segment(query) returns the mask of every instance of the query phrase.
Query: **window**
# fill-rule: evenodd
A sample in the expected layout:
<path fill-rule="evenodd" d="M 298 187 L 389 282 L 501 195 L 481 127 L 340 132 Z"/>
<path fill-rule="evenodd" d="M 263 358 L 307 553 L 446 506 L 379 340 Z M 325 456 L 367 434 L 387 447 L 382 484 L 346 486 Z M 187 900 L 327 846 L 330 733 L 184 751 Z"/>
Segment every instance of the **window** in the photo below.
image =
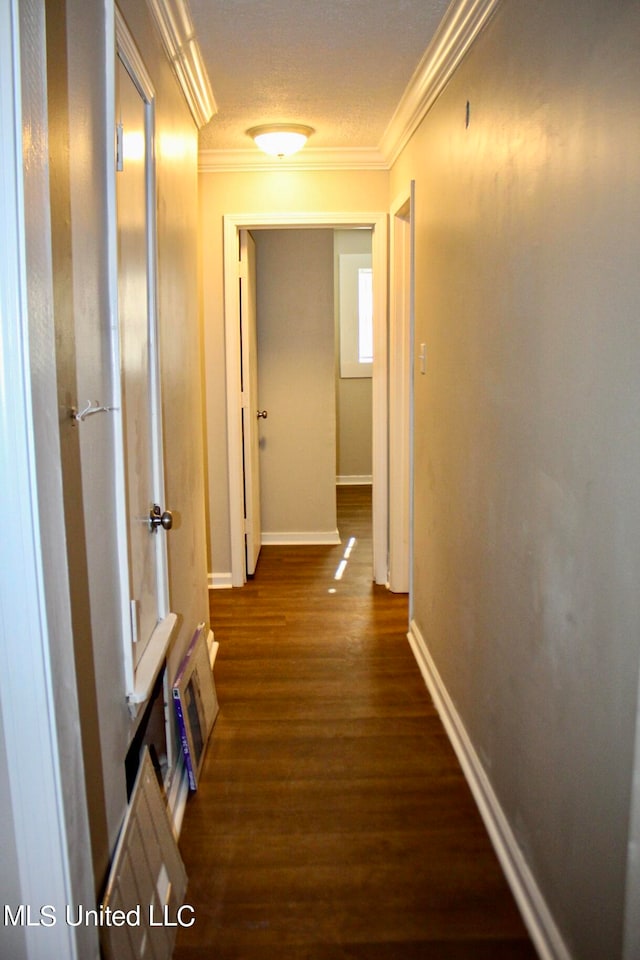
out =
<path fill-rule="evenodd" d="M 358 271 L 358 362 L 369 364 L 373 363 L 373 298 L 372 269 L 360 267 Z"/>
<path fill-rule="evenodd" d="M 373 292 L 371 258 L 371 254 L 340 254 L 339 259 L 339 318 L 340 340 L 340 374 L 341 378 L 372 377 L 373 349 Z"/>

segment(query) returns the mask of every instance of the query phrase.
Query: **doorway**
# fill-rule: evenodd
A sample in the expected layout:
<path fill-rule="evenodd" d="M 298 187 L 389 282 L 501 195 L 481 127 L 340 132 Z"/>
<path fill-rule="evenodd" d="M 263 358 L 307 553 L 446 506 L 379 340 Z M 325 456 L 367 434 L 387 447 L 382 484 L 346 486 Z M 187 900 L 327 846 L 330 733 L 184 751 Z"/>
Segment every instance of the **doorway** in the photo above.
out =
<path fill-rule="evenodd" d="M 256 347 L 258 396 L 247 418 L 259 431 L 259 469 L 261 497 L 262 541 L 266 544 L 335 544 L 339 542 L 336 517 L 336 420 L 334 286 L 334 230 L 306 229 L 262 230 L 252 232 L 256 251 L 257 329 Z M 253 448 L 247 449 L 245 429 L 245 471 Z M 243 365 L 247 340 L 243 321 Z M 244 320 L 245 306 L 243 299 L 241 314 Z M 242 385 L 246 394 L 247 377 Z"/>
<path fill-rule="evenodd" d="M 371 230 L 300 229 L 240 231 L 240 262 L 245 526 L 247 577 L 254 573 L 260 544 L 337 544 L 339 540 L 336 512 L 336 485 L 372 484 L 371 333 Z"/>
<path fill-rule="evenodd" d="M 388 580 L 388 525 L 387 360 L 387 214 L 379 213 L 357 216 L 342 214 L 310 214 L 285 215 L 259 214 L 225 215 L 224 221 L 225 325 L 227 397 L 227 421 L 232 579 L 233 586 L 242 586 L 247 579 L 244 537 L 244 484 L 241 405 L 241 348 L 238 318 L 240 311 L 237 256 L 240 230 L 308 228 L 370 228 L 372 236 L 374 369 L 373 374 L 372 405 L 373 428 L 372 433 L 373 462 L 372 469 L 373 578 L 376 583 L 386 584 Z"/>
<path fill-rule="evenodd" d="M 370 485 L 372 481 L 372 383 L 371 242 L 371 230 L 333 230 L 334 262 L 335 366 L 336 402 L 336 468 L 338 485 Z"/>

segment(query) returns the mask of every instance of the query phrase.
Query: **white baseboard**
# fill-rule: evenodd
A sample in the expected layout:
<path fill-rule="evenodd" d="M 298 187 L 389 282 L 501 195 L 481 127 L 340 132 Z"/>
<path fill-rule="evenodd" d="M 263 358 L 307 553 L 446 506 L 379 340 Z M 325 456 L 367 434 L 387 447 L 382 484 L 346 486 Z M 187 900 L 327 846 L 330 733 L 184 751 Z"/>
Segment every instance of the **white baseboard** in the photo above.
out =
<path fill-rule="evenodd" d="M 336 479 L 336 485 L 372 485 L 372 475 L 339 475 Z"/>
<path fill-rule="evenodd" d="M 232 588 L 233 585 L 232 580 L 232 572 L 227 572 L 223 573 L 208 573 L 208 589 L 223 589 Z"/>
<path fill-rule="evenodd" d="M 462 768 L 506 877 L 541 960 L 571 960 L 571 956 L 519 847 L 514 834 L 458 713 L 449 695 L 417 625 L 412 620 L 408 636 L 416 660 Z"/>
<path fill-rule="evenodd" d="M 333 531 L 308 531 L 298 532 L 294 531 L 276 532 L 263 532 L 261 536 L 263 545 L 336 545 L 342 543 L 337 529 Z"/>

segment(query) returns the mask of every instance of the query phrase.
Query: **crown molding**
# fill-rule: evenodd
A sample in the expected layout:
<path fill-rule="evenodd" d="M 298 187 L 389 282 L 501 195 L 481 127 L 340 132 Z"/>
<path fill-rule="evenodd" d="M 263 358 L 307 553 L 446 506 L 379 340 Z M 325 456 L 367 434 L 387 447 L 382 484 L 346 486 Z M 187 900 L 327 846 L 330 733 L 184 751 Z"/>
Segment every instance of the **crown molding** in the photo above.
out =
<path fill-rule="evenodd" d="M 408 85 L 380 142 L 379 149 L 391 167 L 412 135 L 433 105 L 499 4 L 502 0 L 455 0 L 446 11 L 443 19 Z"/>
<path fill-rule="evenodd" d="M 259 172 L 333 170 L 387 170 L 389 166 L 384 156 L 374 148 L 327 149 L 306 147 L 301 151 L 291 157 L 278 158 L 268 157 L 255 148 L 230 150 L 200 149 L 199 154 L 199 172 Z"/>
<path fill-rule="evenodd" d="M 415 131 L 438 98 L 499 4 L 502 0 L 453 0 L 411 79 L 377 148 L 333 149 L 307 148 L 290 158 L 268 158 L 255 149 L 220 150 L 204 149 L 199 150 L 199 172 L 214 172 L 294 170 L 387 170 L 391 168 Z M 178 2 L 178 0 L 147 0 L 151 4 Z"/>
<path fill-rule="evenodd" d="M 217 108 L 206 70 L 195 35 L 187 0 L 146 0 L 158 28 L 168 57 L 196 124 L 200 128 L 206 124 L 217 111 Z"/>

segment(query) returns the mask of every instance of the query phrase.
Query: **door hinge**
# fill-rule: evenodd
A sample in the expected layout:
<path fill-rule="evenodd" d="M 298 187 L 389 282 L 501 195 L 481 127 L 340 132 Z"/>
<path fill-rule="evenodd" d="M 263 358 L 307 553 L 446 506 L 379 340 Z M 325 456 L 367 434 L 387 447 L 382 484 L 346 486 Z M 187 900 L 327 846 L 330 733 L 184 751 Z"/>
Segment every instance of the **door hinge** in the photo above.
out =
<path fill-rule="evenodd" d="M 124 168 L 124 163 L 123 142 L 124 136 L 122 123 L 117 123 L 116 128 L 116 172 L 122 172 Z"/>

